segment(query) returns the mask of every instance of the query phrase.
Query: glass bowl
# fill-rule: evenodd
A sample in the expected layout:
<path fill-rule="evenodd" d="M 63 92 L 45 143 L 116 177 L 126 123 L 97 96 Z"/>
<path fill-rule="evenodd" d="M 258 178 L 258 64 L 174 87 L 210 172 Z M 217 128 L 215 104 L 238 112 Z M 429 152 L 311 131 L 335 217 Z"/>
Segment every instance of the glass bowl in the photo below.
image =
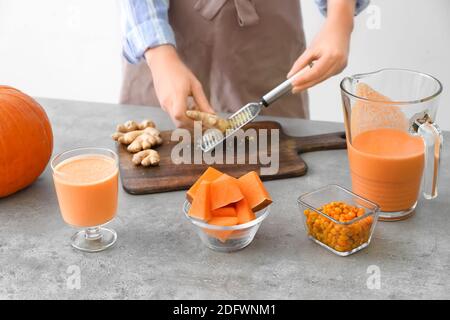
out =
<path fill-rule="evenodd" d="M 210 249 L 221 252 L 233 252 L 244 248 L 252 242 L 261 224 L 269 214 L 269 206 L 255 213 L 256 217 L 257 218 L 247 223 L 233 226 L 221 226 L 209 224 L 201 220 L 190 217 L 188 213 L 190 206 L 190 202 L 186 201 L 183 206 L 183 211 L 186 217 L 193 225 L 202 242 Z"/>
<path fill-rule="evenodd" d="M 372 202 L 359 196 L 348 190 L 338 185 L 329 185 L 315 191 L 301 195 L 298 199 L 298 204 L 303 216 L 304 225 L 310 239 L 336 254 L 340 256 L 347 256 L 356 252 L 368 246 L 371 240 L 379 214 L 379 206 Z M 349 205 L 357 207 L 361 211 L 360 216 L 357 216 L 351 220 L 343 222 L 337 220 L 321 211 L 321 207 L 332 202 L 343 202 Z"/>

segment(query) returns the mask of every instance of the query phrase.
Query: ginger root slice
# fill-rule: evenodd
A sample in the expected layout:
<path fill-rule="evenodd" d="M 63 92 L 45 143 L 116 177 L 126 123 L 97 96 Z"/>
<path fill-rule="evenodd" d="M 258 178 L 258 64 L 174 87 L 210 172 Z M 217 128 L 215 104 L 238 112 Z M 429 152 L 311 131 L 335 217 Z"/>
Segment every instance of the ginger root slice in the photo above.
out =
<path fill-rule="evenodd" d="M 202 123 L 203 127 L 208 128 L 214 128 L 218 129 L 222 132 L 224 132 L 230 127 L 230 123 L 225 119 L 221 118 L 215 114 L 212 114 L 195 110 L 187 110 L 186 112 L 186 116 L 195 121 L 202 121 Z"/>
<path fill-rule="evenodd" d="M 154 166 L 158 165 L 160 161 L 160 157 L 158 152 L 152 149 L 147 149 L 134 154 L 132 158 L 132 162 L 136 165 L 149 166 Z"/>

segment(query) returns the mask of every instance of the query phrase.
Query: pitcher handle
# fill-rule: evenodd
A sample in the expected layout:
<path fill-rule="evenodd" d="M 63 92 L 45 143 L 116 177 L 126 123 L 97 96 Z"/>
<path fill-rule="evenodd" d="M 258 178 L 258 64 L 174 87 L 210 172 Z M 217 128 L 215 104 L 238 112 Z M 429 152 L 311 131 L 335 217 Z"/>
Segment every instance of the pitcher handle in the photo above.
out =
<path fill-rule="evenodd" d="M 432 199 L 437 197 L 438 193 L 437 189 L 438 185 L 438 175 L 440 163 L 440 158 L 443 142 L 443 136 L 441 130 L 438 125 L 432 122 L 427 121 L 420 125 L 417 132 L 423 138 L 425 145 L 425 167 L 423 177 L 423 194 L 426 199 Z"/>

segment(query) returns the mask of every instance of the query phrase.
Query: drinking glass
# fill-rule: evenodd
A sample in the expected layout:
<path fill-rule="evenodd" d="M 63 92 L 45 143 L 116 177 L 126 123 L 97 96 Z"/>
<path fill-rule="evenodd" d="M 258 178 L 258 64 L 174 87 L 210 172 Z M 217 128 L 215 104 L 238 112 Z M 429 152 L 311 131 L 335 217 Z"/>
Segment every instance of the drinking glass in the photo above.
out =
<path fill-rule="evenodd" d="M 56 155 L 51 162 L 51 167 L 53 171 L 53 177 L 59 205 L 62 216 L 65 222 L 74 227 L 84 229 L 74 234 L 71 239 L 71 245 L 78 250 L 89 252 L 98 252 L 109 248 L 116 242 L 117 236 L 116 231 L 103 227 L 114 218 L 117 210 L 118 196 L 118 157 L 114 151 L 102 148 L 77 148 Z"/>

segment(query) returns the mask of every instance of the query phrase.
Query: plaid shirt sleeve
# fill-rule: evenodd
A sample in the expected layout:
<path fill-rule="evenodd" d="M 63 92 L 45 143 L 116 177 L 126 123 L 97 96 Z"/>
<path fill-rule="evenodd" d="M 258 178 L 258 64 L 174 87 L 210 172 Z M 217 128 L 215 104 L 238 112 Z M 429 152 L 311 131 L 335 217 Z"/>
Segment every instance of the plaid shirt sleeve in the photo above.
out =
<path fill-rule="evenodd" d="M 175 46 L 175 39 L 173 31 L 169 23 L 168 14 L 169 4 L 169 0 L 120 0 L 122 24 L 122 28 L 124 36 L 123 43 L 123 54 L 127 61 L 134 64 L 138 63 L 143 57 L 146 49 L 166 44 L 170 44 Z"/>
<path fill-rule="evenodd" d="M 356 15 L 360 13 L 362 11 L 369 5 L 370 1 L 371 0 L 357 0 L 356 3 L 355 13 Z M 320 11 L 325 17 L 327 13 L 327 0 L 315 0 L 316 3 L 319 8 Z"/>

